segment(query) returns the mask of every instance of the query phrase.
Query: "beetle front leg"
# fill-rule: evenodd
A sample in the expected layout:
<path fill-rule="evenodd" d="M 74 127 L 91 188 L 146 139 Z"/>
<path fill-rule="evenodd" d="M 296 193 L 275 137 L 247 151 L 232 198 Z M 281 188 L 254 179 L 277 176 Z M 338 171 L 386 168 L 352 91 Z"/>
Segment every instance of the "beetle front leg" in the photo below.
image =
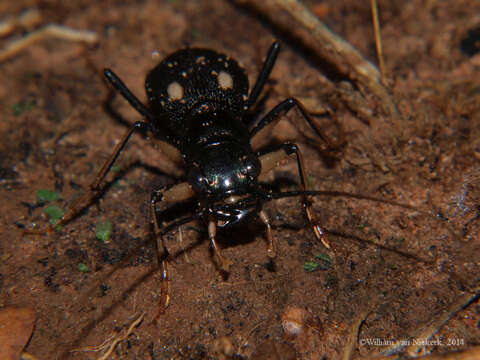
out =
<path fill-rule="evenodd" d="M 170 302 L 171 296 L 170 297 L 171 287 L 170 280 L 168 276 L 167 260 L 169 252 L 164 239 L 156 210 L 156 203 L 161 202 L 161 198 L 163 194 L 161 191 L 156 191 L 151 194 L 150 207 L 151 217 L 154 229 L 154 244 L 157 255 L 157 264 L 161 271 L 161 291 L 162 305 L 159 310 L 157 317 L 164 313 Z"/>
<path fill-rule="evenodd" d="M 158 313 L 157 317 L 163 314 L 165 310 L 169 305 L 171 298 L 171 283 L 168 274 L 167 259 L 169 254 L 165 242 L 162 231 L 163 227 L 156 208 L 157 203 L 172 202 L 183 201 L 191 199 L 195 194 L 188 183 L 184 182 L 171 187 L 155 191 L 151 194 L 150 207 L 151 217 L 154 229 L 154 234 L 155 238 L 154 244 L 157 254 L 157 261 L 161 271 L 161 291 L 162 305 Z"/>
<path fill-rule="evenodd" d="M 222 255 L 221 250 L 217 245 L 215 240 L 216 234 L 216 221 L 210 220 L 208 226 L 208 234 L 214 251 L 220 263 L 220 266 L 223 271 L 228 272 L 231 265 L 233 264 L 231 260 L 229 260 Z"/>
<path fill-rule="evenodd" d="M 297 108 L 304 119 L 316 135 L 323 140 L 326 145 L 326 151 L 339 146 L 340 143 L 336 144 L 332 143 L 327 135 L 320 129 L 316 126 L 313 120 L 301 102 L 294 98 L 288 98 L 277 105 L 266 115 L 256 123 L 251 125 L 249 130 L 252 144 L 255 149 L 256 144 L 262 136 L 261 130 L 268 126 L 274 125 L 279 119 L 293 108 Z M 275 167 L 286 157 L 293 153 L 296 155 L 301 187 L 303 191 L 307 190 L 306 186 L 303 159 L 300 151 L 297 145 L 290 143 L 286 143 L 279 146 L 279 149 L 262 155 L 260 158 L 262 169 L 259 179 L 261 181 L 269 171 Z M 313 228 L 315 234 L 325 247 L 330 248 L 325 234 L 319 225 L 315 221 L 311 207 L 311 203 L 307 196 L 303 195 L 303 203 L 306 215 Z"/>
<path fill-rule="evenodd" d="M 301 189 L 303 191 L 307 190 L 305 179 L 304 164 L 302 155 L 297 145 L 292 143 L 285 143 L 280 145 L 278 150 L 263 154 L 259 157 L 262 167 L 262 171 L 259 177 L 259 181 L 263 181 L 267 173 L 280 164 L 280 162 L 293 153 L 296 157 Z M 314 218 L 311 207 L 312 205 L 307 196 L 303 195 L 303 203 L 307 219 L 308 219 L 316 236 L 322 243 L 325 247 L 330 248 L 330 246 L 327 241 L 325 234 Z"/>
<path fill-rule="evenodd" d="M 274 258 L 276 255 L 276 241 L 274 237 L 273 236 L 271 228 L 270 220 L 264 210 L 259 211 L 259 217 L 262 222 L 266 225 L 267 231 L 266 230 L 268 246 L 267 249 L 267 254 L 270 258 Z"/>

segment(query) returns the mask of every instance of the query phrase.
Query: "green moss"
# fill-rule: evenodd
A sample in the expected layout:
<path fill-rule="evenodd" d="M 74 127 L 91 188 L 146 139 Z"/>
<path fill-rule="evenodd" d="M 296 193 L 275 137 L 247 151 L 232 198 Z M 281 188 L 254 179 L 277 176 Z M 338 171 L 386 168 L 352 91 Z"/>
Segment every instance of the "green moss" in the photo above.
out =
<path fill-rule="evenodd" d="M 11 108 L 12 111 L 15 116 L 19 116 L 23 114 L 24 112 L 32 110 L 36 104 L 35 101 L 31 100 L 25 100 L 27 101 L 20 102 L 12 105 Z"/>
<path fill-rule="evenodd" d="M 324 261 L 330 264 L 334 261 L 329 257 L 329 255 L 321 253 L 318 253 L 315 257 L 316 259 Z"/>
<path fill-rule="evenodd" d="M 46 189 L 39 189 L 37 192 L 37 198 L 39 202 L 47 202 L 54 201 L 60 199 L 60 194 L 54 191 L 53 191 Z"/>
<path fill-rule="evenodd" d="M 83 272 L 84 273 L 88 273 L 90 270 L 87 265 L 83 263 L 79 263 L 78 266 L 79 271 Z"/>
<path fill-rule="evenodd" d="M 305 262 L 304 265 L 304 270 L 308 272 L 313 272 L 317 270 L 319 267 L 321 265 L 315 262 Z"/>
<path fill-rule="evenodd" d="M 96 228 L 95 234 L 97 239 L 105 243 L 109 242 L 111 238 L 113 226 L 111 222 L 107 220 L 107 221 L 97 223 Z"/>
<path fill-rule="evenodd" d="M 63 217 L 64 213 L 63 209 L 60 208 L 56 206 L 49 206 L 42 211 L 45 213 L 49 216 L 49 221 L 51 224 L 55 224 L 58 221 Z"/>

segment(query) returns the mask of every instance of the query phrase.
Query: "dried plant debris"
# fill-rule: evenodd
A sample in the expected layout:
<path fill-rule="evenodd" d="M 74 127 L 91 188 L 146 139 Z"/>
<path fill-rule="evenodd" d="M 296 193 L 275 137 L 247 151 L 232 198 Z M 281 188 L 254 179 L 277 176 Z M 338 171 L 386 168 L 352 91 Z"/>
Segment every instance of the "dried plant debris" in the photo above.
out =
<path fill-rule="evenodd" d="M 23 308 L 7 307 L 0 310 L 0 351 L 2 359 L 7 360 L 16 360 L 20 359 L 22 352 L 31 336 L 36 318 L 35 310 L 31 308 Z"/>
<path fill-rule="evenodd" d="M 66 26 L 55 24 L 48 24 L 36 29 L 32 29 L 32 31 L 26 35 L 9 41 L 3 48 L 0 48 L 0 62 L 4 61 L 15 56 L 20 52 L 33 44 L 49 38 L 54 38 L 77 42 L 83 42 L 92 44 L 98 42 L 98 38 L 97 34 L 91 31 L 78 30 L 70 28 Z M 0 36 L 5 36 L 15 31 L 18 27 L 31 28 L 42 22 L 42 18 L 41 13 L 37 10 L 31 10 L 22 14 L 17 18 L 10 18 L 0 22 Z"/>

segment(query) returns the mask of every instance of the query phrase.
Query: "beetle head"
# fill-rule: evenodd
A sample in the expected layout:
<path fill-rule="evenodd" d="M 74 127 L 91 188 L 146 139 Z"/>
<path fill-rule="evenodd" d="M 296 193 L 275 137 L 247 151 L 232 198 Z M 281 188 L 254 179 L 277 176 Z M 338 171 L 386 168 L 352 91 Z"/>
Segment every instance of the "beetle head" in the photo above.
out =
<path fill-rule="evenodd" d="M 261 171 L 261 165 L 256 155 L 248 149 L 234 142 L 228 143 L 213 143 L 196 156 L 197 161 L 193 161 L 189 167 L 188 180 L 207 212 L 219 221 L 219 226 L 224 227 L 239 222 L 258 210 L 258 201 L 255 195 L 258 191 L 258 177 Z"/>

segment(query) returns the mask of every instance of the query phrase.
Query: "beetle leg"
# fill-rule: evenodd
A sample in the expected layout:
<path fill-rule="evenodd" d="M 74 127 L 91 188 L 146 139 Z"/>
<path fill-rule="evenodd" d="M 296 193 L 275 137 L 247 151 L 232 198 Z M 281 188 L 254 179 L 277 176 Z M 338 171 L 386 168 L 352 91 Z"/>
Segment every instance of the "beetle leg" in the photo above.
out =
<path fill-rule="evenodd" d="M 157 263 L 161 271 L 161 290 L 162 306 L 160 309 L 157 317 L 162 314 L 169 304 L 171 296 L 170 295 L 171 286 L 170 281 L 168 274 L 167 264 L 168 252 L 163 235 L 162 235 L 160 226 L 156 211 L 156 204 L 162 196 L 162 193 L 156 191 L 152 193 L 150 204 L 150 209 L 152 221 L 154 228 L 154 245 L 156 250 L 157 256 Z"/>
<path fill-rule="evenodd" d="M 107 81 L 128 101 L 130 105 L 149 121 L 151 123 L 155 122 L 155 118 L 150 110 L 134 95 L 117 75 L 110 69 L 104 69 L 104 76 Z"/>
<path fill-rule="evenodd" d="M 262 68 L 258 76 L 254 86 L 249 96 L 248 103 L 248 107 L 250 107 L 255 103 L 262 91 L 264 87 L 265 83 L 266 83 L 275 63 L 277 57 L 280 50 L 280 45 L 276 40 L 271 46 L 268 53 Z"/>
<path fill-rule="evenodd" d="M 325 142 L 327 150 L 337 147 L 339 144 L 332 142 L 327 135 L 316 126 L 312 118 L 301 102 L 294 98 L 288 98 L 277 105 L 257 123 L 252 125 L 250 128 L 250 134 L 253 148 L 258 142 L 268 131 L 264 128 L 268 125 L 273 126 L 276 122 L 280 120 L 281 116 L 284 115 L 294 107 L 298 109 L 303 117 L 315 134 L 321 138 Z M 260 130 L 264 129 L 264 132 Z"/>
<path fill-rule="evenodd" d="M 262 155 L 259 157 L 261 164 L 262 170 L 258 180 L 262 181 L 268 172 L 280 164 L 280 162 L 288 156 L 292 154 L 296 156 L 301 189 L 303 191 L 307 190 L 305 179 L 304 164 L 302 155 L 297 145 L 292 143 L 284 143 L 279 146 L 279 149 Z M 308 219 L 313 228 L 313 230 L 316 236 L 322 243 L 325 247 L 330 248 L 330 246 L 327 241 L 325 234 L 314 218 L 311 206 L 312 206 L 311 202 L 306 195 L 303 195 L 303 203 L 307 219 Z"/>
<path fill-rule="evenodd" d="M 25 230 L 25 233 L 30 234 L 44 234 L 53 232 L 57 227 L 57 226 L 65 224 L 76 216 L 85 208 L 92 203 L 93 200 L 100 195 L 105 185 L 104 180 L 111 168 L 113 164 L 118 157 L 133 133 L 137 130 L 141 129 L 143 130 L 149 128 L 149 124 L 141 121 L 138 121 L 131 126 L 116 146 L 109 158 L 104 163 L 102 167 L 97 174 L 94 181 L 90 184 L 89 189 L 85 194 L 71 204 L 64 216 L 55 223 L 50 225 L 47 229 L 37 229 Z"/>
<path fill-rule="evenodd" d="M 271 228 L 270 220 L 264 210 L 261 210 L 258 215 L 259 215 L 260 220 L 266 225 L 267 231 L 267 239 L 268 245 L 267 250 L 267 254 L 270 258 L 274 258 L 276 255 L 276 241 L 274 237 L 273 236 Z"/>
<path fill-rule="evenodd" d="M 156 249 L 158 265 L 161 271 L 161 292 L 162 304 L 157 317 L 163 314 L 170 302 L 171 296 L 171 282 L 168 273 L 167 260 L 169 255 L 162 232 L 162 225 L 157 212 L 156 205 L 158 203 L 183 201 L 192 198 L 195 194 L 188 183 L 184 182 L 172 187 L 154 191 L 151 196 L 150 205 L 150 209 L 152 221 L 154 228 L 154 232 L 155 238 L 154 245 Z"/>
<path fill-rule="evenodd" d="M 46 232 L 50 233 L 58 226 L 66 223 L 72 219 L 91 203 L 94 199 L 100 195 L 102 190 L 105 185 L 104 180 L 111 168 L 132 135 L 137 130 L 153 130 L 151 124 L 154 123 L 155 119 L 150 110 L 134 95 L 114 72 L 109 69 L 104 69 L 104 75 L 107 81 L 143 116 L 149 121 L 137 121 L 129 128 L 115 148 L 111 155 L 105 162 L 100 170 L 97 174 L 94 181 L 89 187 L 89 191 L 87 192 L 70 206 L 65 215 L 55 223 L 49 226 L 47 231 L 40 229 L 27 230 L 26 233 L 36 233 L 43 234 Z"/>
<path fill-rule="evenodd" d="M 208 235 L 215 253 L 220 263 L 221 269 L 227 272 L 228 272 L 230 267 L 233 263 L 222 255 L 221 250 L 217 245 L 215 240 L 216 232 L 216 222 L 212 220 L 210 220 L 208 226 Z"/>

